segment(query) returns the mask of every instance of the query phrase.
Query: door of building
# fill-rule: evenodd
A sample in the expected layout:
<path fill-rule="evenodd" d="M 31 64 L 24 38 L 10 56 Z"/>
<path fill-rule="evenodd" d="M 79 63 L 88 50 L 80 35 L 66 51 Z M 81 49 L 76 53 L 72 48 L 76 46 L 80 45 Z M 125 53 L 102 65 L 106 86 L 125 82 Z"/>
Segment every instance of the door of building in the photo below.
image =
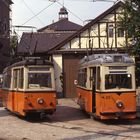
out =
<path fill-rule="evenodd" d="M 77 70 L 79 61 L 82 57 L 83 56 L 68 55 L 69 56 L 64 55 L 63 58 L 63 68 L 64 68 L 63 70 L 64 74 L 63 72 L 64 76 L 63 74 L 64 78 L 64 97 L 66 97 L 71 98 L 76 97 L 76 85 L 74 84 L 74 80 L 78 79 L 77 78 Z"/>

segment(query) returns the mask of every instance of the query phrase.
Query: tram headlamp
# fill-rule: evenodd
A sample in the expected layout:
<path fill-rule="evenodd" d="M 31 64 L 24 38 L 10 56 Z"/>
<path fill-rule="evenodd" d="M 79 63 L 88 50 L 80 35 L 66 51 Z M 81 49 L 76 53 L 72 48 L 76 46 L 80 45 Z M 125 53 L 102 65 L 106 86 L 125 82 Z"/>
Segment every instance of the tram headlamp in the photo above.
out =
<path fill-rule="evenodd" d="M 116 105 L 118 108 L 122 108 L 124 105 L 122 101 L 118 101 L 117 100 Z"/>
<path fill-rule="evenodd" d="M 37 101 L 38 104 L 43 104 L 44 102 L 45 101 L 41 98 L 38 98 Z"/>

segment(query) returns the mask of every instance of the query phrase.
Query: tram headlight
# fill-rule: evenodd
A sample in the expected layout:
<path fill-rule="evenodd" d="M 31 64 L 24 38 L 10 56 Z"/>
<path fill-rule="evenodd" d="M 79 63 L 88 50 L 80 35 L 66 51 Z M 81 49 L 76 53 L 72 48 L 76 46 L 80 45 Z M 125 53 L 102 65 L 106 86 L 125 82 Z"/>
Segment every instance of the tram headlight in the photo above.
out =
<path fill-rule="evenodd" d="M 44 102 L 45 101 L 41 98 L 38 98 L 37 101 L 38 104 L 43 104 Z"/>
<path fill-rule="evenodd" d="M 124 105 L 122 101 L 117 101 L 116 104 L 117 107 L 120 108 L 124 107 Z"/>

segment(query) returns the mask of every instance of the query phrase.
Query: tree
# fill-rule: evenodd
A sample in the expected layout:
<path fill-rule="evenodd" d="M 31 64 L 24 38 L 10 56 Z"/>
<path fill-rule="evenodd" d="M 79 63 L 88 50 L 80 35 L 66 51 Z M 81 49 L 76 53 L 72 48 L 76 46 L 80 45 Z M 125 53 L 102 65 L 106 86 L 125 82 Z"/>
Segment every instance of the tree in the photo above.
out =
<path fill-rule="evenodd" d="M 123 7 L 124 9 L 124 15 L 122 19 L 121 17 L 122 25 L 123 27 L 126 32 L 127 39 L 128 38 L 132 37 L 131 38 L 131 42 L 130 46 L 127 47 L 131 47 L 131 52 L 135 57 L 140 56 L 140 0 L 124 0 L 125 3 Z"/>
<path fill-rule="evenodd" d="M 124 0 L 124 4 L 123 6 L 124 10 L 123 17 L 121 19 L 122 26 L 124 29 L 126 33 L 126 38 L 130 38 L 130 42 L 129 46 L 127 46 L 129 49 L 130 54 L 134 56 L 135 56 L 136 62 L 136 72 L 137 82 L 137 86 L 139 86 L 140 84 L 140 0 Z"/>
<path fill-rule="evenodd" d="M 18 36 L 17 35 L 13 35 L 12 37 L 11 35 L 10 46 L 12 51 L 11 54 L 13 58 L 16 54 L 16 50 L 18 43 Z"/>

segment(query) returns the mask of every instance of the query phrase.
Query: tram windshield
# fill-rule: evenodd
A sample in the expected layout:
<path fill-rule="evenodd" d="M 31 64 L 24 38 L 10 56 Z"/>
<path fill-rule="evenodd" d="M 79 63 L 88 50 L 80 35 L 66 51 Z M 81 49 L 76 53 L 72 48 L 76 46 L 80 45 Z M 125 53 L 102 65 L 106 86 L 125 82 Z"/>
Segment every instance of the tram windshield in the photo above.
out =
<path fill-rule="evenodd" d="M 107 74 L 109 75 L 105 75 L 105 89 L 112 89 L 117 88 L 122 89 L 120 88 L 127 89 L 132 89 L 132 78 L 131 74 Z"/>
<path fill-rule="evenodd" d="M 35 72 L 31 73 L 32 72 L 28 73 L 28 87 L 31 88 L 39 89 L 48 88 L 52 88 L 52 86 L 51 73 L 33 73 Z"/>

